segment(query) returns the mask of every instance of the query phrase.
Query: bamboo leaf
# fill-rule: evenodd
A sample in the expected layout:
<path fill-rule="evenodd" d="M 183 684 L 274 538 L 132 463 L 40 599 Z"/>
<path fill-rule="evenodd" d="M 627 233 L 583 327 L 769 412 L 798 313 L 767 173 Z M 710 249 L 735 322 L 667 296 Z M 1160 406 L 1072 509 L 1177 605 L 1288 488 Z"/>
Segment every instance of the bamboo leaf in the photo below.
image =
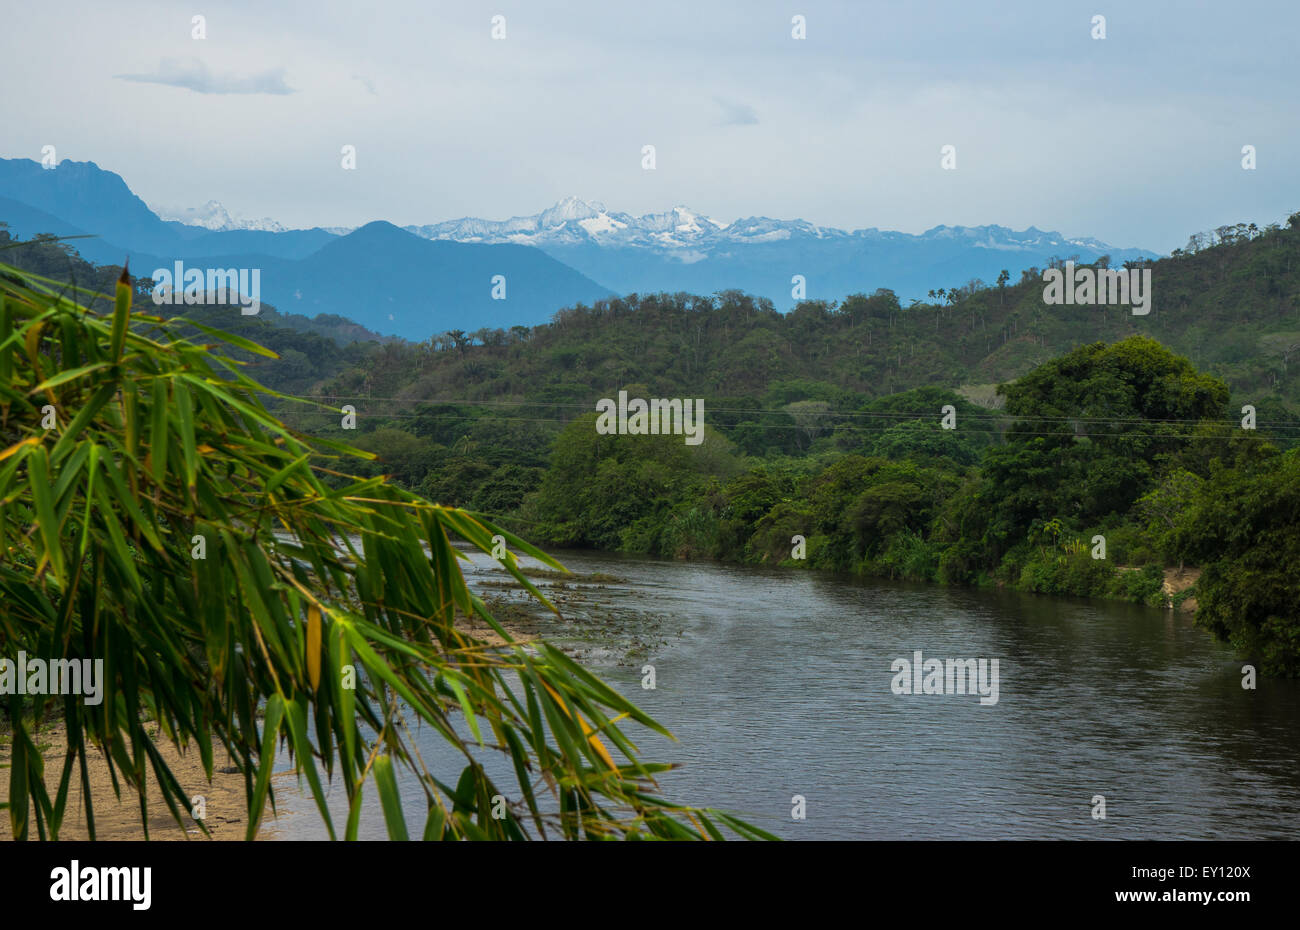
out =
<path fill-rule="evenodd" d="M 313 756 L 313 749 L 307 736 L 306 717 L 306 710 L 302 703 L 296 700 L 289 703 L 288 710 L 284 718 L 292 739 L 299 768 L 306 776 L 315 802 L 325 824 L 331 839 L 336 839 L 333 824 Z"/>
<path fill-rule="evenodd" d="M 104 362 L 98 362 L 63 371 L 48 378 L 28 392 L 29 396 L 43 392 L 52 388 L 83 377 L 92 372 L 112 367 L 112 363 Z"/>
<path fill-rule="evenodd" d="M 185 324 L 240 348 L 260 356 L 272 359 L 280 359 L 279 355 L 271 350 L 243 337 L 206 325 L 190 319 L 183 319 Z"/>
<path fill-rule="evenodd" d="M 32 436 L 15 443 L 0 453 L 0 462 L 11 456 L 24 451 L 34 446 L 39 446 L 43 440 L 37 436 Z"/>
<path fill-rule="evenodd" d="M 307 611 L 306 652 L 306 658 L 309 680 L 313 689 L 318 691 L 320 680 L 322 614 L 318 604 L 311 603 Z"/>
<path fill-rule="evenodd" d="M 128 269 L 124 264 L 123 270 L 116 284 L 110 348 L 110 357 L 114 363 L 118 362 L 122 356 L 130 313 L 132 291 Z"/>
<path fill-rule="evenodd" d="M 400 798 L 390 756 L 384 753 L 376 758 L 374 765 L 375 780 L 390 839 L 401 841 L 409 840 Z"/>
<path fill-rule="evenodd" d="M 29 456 L 27 461 L 31 478 L 30 486 L 37 516 L 37 524 L 45 549 L 45 555 L 49 559 L 56 576 L 62 579 L 64 572 L 64 565 L 61 536 L 61 526 L 56 516 L 49 473 L 48 454 L 45 449 L 38 449 L 35 453 Z"/>
<path fill-rule="evenodd" d="M 271 771 L 274 766 L 278 733 L 285 711 L 284 699 L 276 693 L 267 700 L 259 765 L 255 784 L 249 806 L 249 822 L 245 838 L 248 842 L 254 839 L 262 818 L 269 788 Z"/>
<path fill-rule="evenodd" d="M 456 695 L 467 723 L 479 745 L 483 745 L 483 740 L 474 710 L 470 703 L 463 687 L 453 675 L 446 678 L 448 684 Z"/>

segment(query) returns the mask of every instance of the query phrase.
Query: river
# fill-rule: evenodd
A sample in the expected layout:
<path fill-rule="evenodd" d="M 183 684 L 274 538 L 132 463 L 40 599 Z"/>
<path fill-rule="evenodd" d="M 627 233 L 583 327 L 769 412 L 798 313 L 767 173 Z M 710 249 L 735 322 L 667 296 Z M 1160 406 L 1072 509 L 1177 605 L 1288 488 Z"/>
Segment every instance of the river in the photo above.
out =
<path fill-rule="evenodd" d="M 660 780 L 666 795 L 695 805 L 725 808 L 786 839 L 1300 839 L 1300 682 L 1261 679 L 1255 691 L 1242 688 L 1242 662 L 1182 614 L 1108 602 L 854 579 L 810 572 L 640 559 L 588 553 L 556 553 L 581 580 L 550 588 L 569 621 L 543 622 L 538 629 L 571 651 L 673 732 L 679 743 L 638 733 L 644 757 L 684 763 Z M 998 659 L 998 698 L 990 704 L 971 694 L 895 694 L 893 662 L 923 657 Z M 279 818 L 268 826 L 273 837 L 304 839 L 326 836 L 314 806 L 289 775 L 277 791 Z M 425 728 L 419 746 L 431 768 L 452 784 L 461 765 Z M 482 594 L 499 594 L 500 568 L 478 553 L 466 579 Z M 417 836 L 425 817 L 419 787 L 403 784 L 408 820 Z M 362 838 L 387 836 L 376 799 L 363 805 Z M 328 792 L 340 825 L 346 816 L 341 785 Z M 656 688 L 642 688 L 642 666 L 654 665 Z M 792 817 L 795 795 L 804 798 L 804 820 Z"/>

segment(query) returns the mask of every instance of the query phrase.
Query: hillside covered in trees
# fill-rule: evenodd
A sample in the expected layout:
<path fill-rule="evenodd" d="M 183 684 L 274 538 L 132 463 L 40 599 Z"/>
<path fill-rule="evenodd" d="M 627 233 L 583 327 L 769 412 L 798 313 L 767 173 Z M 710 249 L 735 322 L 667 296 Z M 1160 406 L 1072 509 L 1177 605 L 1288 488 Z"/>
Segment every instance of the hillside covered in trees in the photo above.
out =
<path fill-rule="evenodd" d="M 548 326 L 443 333 L 422 344 L 393 344 L 371 354 L 363 365 L 324 382 L 327 391 L 415 399 L 586 401 L 604 395 L 614 386 L 640 383 L 662 396 L 763 399 L 775 406 L 835 390 L 850 396 L 880 396 L 930 384 L 954 388 L 1007 381 L 1079 345 L 1140 334 L 1155 338 L 1254 402 L 1297 404 L 1300 371 L 1289 367 L 1300 346 L 1300 217 L 1297 213 L 1285 228 L 1225 227 L 1215 233 L 1193 237 L 1187 248 L 1151 264 L 1153 297 L 1150 315 L 1136 317 L 1127 306 L 1045 305 L 1040 268 L 1027 269 L 1016 284 L 1006 274 L 991 286 L 975 280 L 936 290 L 934 302 L 903 307 L 889 290 L 849 296 L 839 303 L 808 301 L 783 316 L 764 301 L 734 291 L 711 295 L 636 295 L 560 310 Z"/>
<path fill-rule="evenodd" d="M 546 326 L 444 331 L 421 343 L 380 337 L 340 317 L 323 315 L 310 319 L 263 304 L 259 315 L 244 316 L 227 306 L 166 307 L 152 312 L 180 314 L 255 340 L 285 356 L 249 371 L 273 387 L 293 393 L 337 395 L 405 404 L 441 400 L 589 404 L 620 386 L 641 384 L 661 396 L 707 396 L 718 410 L 732 400 L 758 401 L 769 412 L 799 401 L 826 401 L 835 409 L 851 410 L 862 397 L 877 397 L 923 386 L 964 387 L 975 397 L 989 399 L 989 388 L 1083 344 L 1147 334 L 1226 382 L 1234 393 L 1265 412 L 1300 411 L 1300 368 L 1289 368 L 1300 349 L 1300 213 L 1283 227 L 1227 226 L 1191 237 L 1186 248 L 1150 264 L 1154 290 L 1150 315 L 1136 317 L 1127 306 L 1045 305 L 1040 268 L 1026 269 L 1014 284 L 1006 271 L 993 285 L 974 280 L 935 289 L 932 302 L 902 306 L 888 288 L 846 296 L 841 302 L 805 301 L 785 315 L 745 293 L 633 295 L 559 310 Z M 75 240 L 16 243 L 0 228 L 0 250 L 15 266 L 93 291 L 110 292 L 118 268 L 92 266 L 75 255 Z M 141 310 L 149 307 L 147 278 L 136 278 Z"/>
<path fill-rule="evenodd" d="M 288 328 L 274 313 L 242 318 L 233 307 L 184 308 L 192 318 L 266 344 L 282 356 L 247 366 L 258 380 L 321 405 L 271 400 L 278 414 L 309 434 L 345 438 L 378 454 L 371 467 L 434 500 L 483 512 L 543 543 L 684 558 L 714 558 L 962 584 L 1001 585 L 1048 593 L 1103 596 L 1164 605 L 1164 567 L 1182 564 L 1203 570 L 1194 591 L 1199 621 L 1274 673 L 1300 675 L 1299 584 L 1286 569 L 1300 561 L 1300 452 L 1293 450 L 1300 391 L 1290 361 L 1300 345 L 1300 219 L 1297 213 L 1284 229 L 1224 228 L 1153 264 L 1151 314 L 1136 317 L 1127 306 L 1047 305 L 1039 268 L 988 286 L 976 281 L 935 291 L 934 302 L 903 307 L 887 289 L 831 303 L 805 302 L 785 316 L 745 294 L 632 296 L 563 310 L 545 327 L 444 333 L 424 343 L 350 341 L 348 332 Z M 595 401 L 624 389 L 630 396 L 704 399 L 706 442 L 690 447 L 678 436 L 611 436 L 595 430 Z M 356 433 L 343 432 L 338 408 L 347 403 L 357 410 Z M 1256 407 L 1258 429 L 1242 429 L 1242 406 Z M 956 429 L 940 426 L 947 406 Z"/>

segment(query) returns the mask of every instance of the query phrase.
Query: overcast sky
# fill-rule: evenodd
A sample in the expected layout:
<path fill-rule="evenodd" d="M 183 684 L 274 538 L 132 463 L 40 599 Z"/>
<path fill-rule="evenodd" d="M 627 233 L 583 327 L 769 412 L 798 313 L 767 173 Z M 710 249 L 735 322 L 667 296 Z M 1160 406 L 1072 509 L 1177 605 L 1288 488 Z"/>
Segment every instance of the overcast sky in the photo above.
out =
<path fill-rule="evenodd" d="M 1193 232 L 1232 222 L 1274 223 L 1300 208 L 1300 79 L 1295 75 L 1300 2 L 1237 0 L 1220 3 L 1076 0 L 914 2 L 718 0 L 463 2 L 266 2 L 68 2 L 8 3 L 0 43 L 0 156 L 40 158 L 41 147 L 118 172 L 151 207 L 198 206 L 213 198 L 241 217 L 268 216 L 292 226 L 430 223 L 466 215 L 497 219 L 538 212 L 570 194 L 638 215 L 683 204 L 725 222 L 756 214 L 851 229 L 869 227 L 918 232 L 938 224 L 1031 226 L 1166 252 Z M 342 146 L 356 146 L 357 170 L 340 167 Z M 1256 146 L 1257 170 L 1242 170 L 1241 148 Z M 943 145 L 956 146 L 956 171 L 939 165 Z M 807 39 L 791 38 L 793 15 L 805 16 Z M 205 15 L 207 39 L 191 38 L 195 14 Z M 641 150 L 656 146 L 656 170 L 643 170 Z M 505 16 L 506 39 L 490 37 L 496 14 Z M 1091 38 L 1096 14 L 1105 16 L 1106 39 Z"/>

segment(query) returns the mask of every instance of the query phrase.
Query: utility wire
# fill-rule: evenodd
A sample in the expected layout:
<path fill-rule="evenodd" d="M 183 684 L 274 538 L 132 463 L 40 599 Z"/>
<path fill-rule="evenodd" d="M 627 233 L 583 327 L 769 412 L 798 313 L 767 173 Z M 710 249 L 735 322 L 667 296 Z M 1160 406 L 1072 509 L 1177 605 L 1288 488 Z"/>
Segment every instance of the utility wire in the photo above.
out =
<path fill-rule="evenodd" d="M 964 413 L 959 416 L 964 420 L 1042 423 L 1095 423 L 1107 425 L 1215 425 L 1239 428 L 1237 419 L 1222 420 L 1181 418 L 1158 418 L 1095 416 L 1049 416 L 1000 413 Z M 343 400 L 353 404 L 374 402 L 427 404 L 431 406 L 484 406 L 580 409 L 589 412 L 595 412 L 594 405 L 570 402 L 461 400 L 371 396 L 357 394 L 289 395 L 284 396 L 306 401 Z M 904 421 L 934 419 L 940 415 L 932 409 L 918 412 L 833 411 L 811 412 L 806 415 L 824 418 L 857 417 L 872 419 L 890 419 Z M 790 415 L 785 410 L 723 407 L 707 407 L 708 412 L 755 416 Z M 1258 421 L 1258 425 L 1279 429 L 1300 429 L 1300 420 L 1284 421 Z M 382 413 L 383 418 L 399 418 L 437 419 L 441 414 L 412 414 Z M 778 425 L 773 428 L 792 428 L 788 425 Z M 545 419 L 536 422 L 549 422 L 553 420 Z M 476 419 L 466 416 L 461 419 Z"/>

